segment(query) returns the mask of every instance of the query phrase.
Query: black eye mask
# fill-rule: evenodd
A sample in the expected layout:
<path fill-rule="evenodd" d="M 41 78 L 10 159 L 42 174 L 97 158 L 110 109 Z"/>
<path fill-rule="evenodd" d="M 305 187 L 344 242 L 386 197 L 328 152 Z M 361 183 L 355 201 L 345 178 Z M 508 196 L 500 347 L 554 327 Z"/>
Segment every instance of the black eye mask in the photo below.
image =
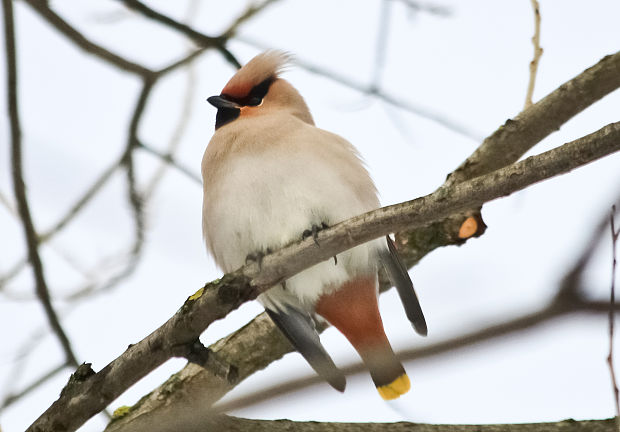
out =
<path fill-rule="evenodd" d="M 215 129 L 216 129 L 236 119 L 240 114 L 240 107 L 247 106 L 257 106 L 261 104 L 271 85 L 275 81 L 275 77 L 269 77 L 251 89 L 247 96 L 240 98 L 233 97 L 229 95 L 223 94 L 219 97 L 224 100 L 232 103 L 227 106 L 220 106 L 216 105 L 218 108 L 216 119 Z"/>

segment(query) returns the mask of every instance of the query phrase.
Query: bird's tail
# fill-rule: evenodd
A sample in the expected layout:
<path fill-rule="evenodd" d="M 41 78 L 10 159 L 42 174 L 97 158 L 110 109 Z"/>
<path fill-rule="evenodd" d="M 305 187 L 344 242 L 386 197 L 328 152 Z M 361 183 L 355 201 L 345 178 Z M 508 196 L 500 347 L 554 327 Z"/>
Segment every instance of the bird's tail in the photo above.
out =
<path fill-rule="evenodd" d="M 316 306 L 316 312 L 323 317 L 344 334 L 358 352 L 368 368 L 374 383 L 381 397 L 386 400 L 396 399 L 410 389 L 410 381 L 402 365 L 395 355 L 385 334 L 378 307 L 376 281 L 375 277 L 360 277 L 344 284 L 337 290 L 320 298 Z"/>
<path fill-rule="evenodd" d="M 385 400 L 390 400 L 395 399 L 408 392 L 410 388 L 410 381 L 402 365 L 393 352 L 389 344 L 382 347 L 377 346 L 373 347 L 365 346 L 356 348 L 368 368 L 374 383 L 381 397 Z"/>

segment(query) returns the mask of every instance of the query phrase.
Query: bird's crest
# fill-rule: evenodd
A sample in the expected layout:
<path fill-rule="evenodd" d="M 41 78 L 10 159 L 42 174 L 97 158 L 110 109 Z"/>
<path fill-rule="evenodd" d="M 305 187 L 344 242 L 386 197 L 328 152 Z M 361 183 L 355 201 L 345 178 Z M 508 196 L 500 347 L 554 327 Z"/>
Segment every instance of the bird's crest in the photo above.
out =
<path fill-rule="evenodd" d="M 239 99 L 246 97 L 253 88 L 270 79 L 275 80 L 285 67 L 291 61 L 291 55 L 285 52 L 277 50 L 270 50 L 256 56 L 240 69 L 229 81 L 221 92 L 224 95 Z"/>

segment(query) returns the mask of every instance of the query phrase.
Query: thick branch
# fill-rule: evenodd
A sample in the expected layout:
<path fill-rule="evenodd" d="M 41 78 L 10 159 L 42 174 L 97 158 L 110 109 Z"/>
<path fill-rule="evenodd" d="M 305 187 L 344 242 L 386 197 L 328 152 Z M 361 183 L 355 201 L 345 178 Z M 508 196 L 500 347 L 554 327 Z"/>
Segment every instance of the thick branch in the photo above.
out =
<path fill-rule="evenodd" d="M 456 185 L 450 188 L 443 188 L 429 195 L 410 201 L 382 208 L 348 220 L 318 234 L 320 248 L 312 247 L 313 240 L 301 242 L 266 256 L 263 261 L 262 271 L 256 276 L 252 275 L 259 269 L 255 263 L 243 273 L 252 278 L 252 285 L 258 287 L 269 287 L 314 264 L 324 260 L 344 250 L 386 234 L 424 226 L 446 217 L 453 213 L 477 207 L 488 201 L 505 196 L 540 181 L 569 171 L 620 149 L 620 122 L 606 126 L 598 131 L 552 150 L 529 158 L 510 166 Z"/>
<path fill-rule="evenodd" d="M 507 195 L 542 180 L 566 172 L 611 153 L 620 150 L 620 123 L 613 123 L 594 133 L 550 151 L 530 158 L 506 168 L 411 201 L 379 209 L 351 219 L 318 233 L 319 247 L 309 238 L 266 256 L 260 270 L 255 262 L 209 284 L 187 300 L 181 309 L 160 328 L 135 345 L 130 346 L 124 353 L 98 373 L 87 376 L 82 380 L 75 380 L 64 389 L 60 398 L 30 427 L 30 431 L 44 429 L 53 424 L 60 430 L 73 430 L 106 406 L 131 385 L 172 356 L 186 355 L 187 349 L 210 324 L 270 287 L 317 263 L 325 260 L 354 246 L 395 231 L 422 226 L 447 216 L 454 212 L 480 205 L 487 201 Z"/>
<path fill-rule="evenodd" d="M 510 119 L 489 137 L 452 173 L 448 177 L 442 187 L 446 188 L 458 183 L 506 166 L 516 161 L 535 145 L 547 136 L 558 129 L 571 118 L 606 95 L 620 87 L 620 51 L 604 58 L 596 64 L 562 85 L 537 103 L 524 110 L 515 119 Z M 455 215 L 429 226 L 396 234 L 396 240 L 399 245 L 404 262 L 409 267 L 413 266 L 425 255 L 438 247 L 461 244 L 465 241 L 457 236 L 460 225 L 468 216 L 479 216 L 479 209 Z"/>
<path fill-rule="evenodd" d="M 170 430 L 181 430 L 194 432 L 209 431 L 213 430 L 235 432 L 287 432 L 291 431 L 302 432 L 430 432 L 587 432 L 609 432 L 614 431 L 614 419 L 578 421 L 573 420 L 551 423 L 476 425 L 438 425 L 403 422 L 395 423 L 370 423 L 302 422 L 287 420 L 255 420 L 223 416 L 214 418 L 200 426 L 194 426 L 188 421 L 181 421 L 184 419 L 169 419 L 171 424 L 183 423 L 183 429 L 166 429 Z M 187 417 L 195 413 L 187 413 Z"/>
<path fill-rule="evenodd" d="M 574 116 L 603 97 L 620 87 L 620 52 L 605 57 L 596 64 L 562 85 L 544 98 L 519 114 L 514 119 L 510 119 L 483 142 L 481 146 L 448 177 L 445 186 L 449 186 L 463 180 L 470 179 L 508 165 L 516 161 L 535 145 L 560 127 Z"/>
<path fill-rule="evenodd" d="M 608 216 L 606 211 L 601 220 L 596 226 L 582 251 L 571 267 L 559 281 L 555 297 L 542 309 L 506 320 L 500 323 L 460 334 L 452 338 L 421 347 L 416 347 L 398 352 L 398 356 L 402 361 L 420 359 L 444 354 L 449 351 L 469 346 L 537 326 L 561 315 L 587 312 L 592 313 L 604 313 L 608 307 L 610 315 L 620 312 L 620 304 L 616 304 L 613 300 L 607 305 L 586 298 L 583 282 L 583 274 L 594 253 L 607 232 L 608 224 Z M 258 403 L 263 403 L 267 400 L 318 383 L 322 380 L 316 374 L 312 374 L 264 388 L 238 398 L 217 405 L 213 408 L 220 414 Z M 365 366 L 358 361 L 340 368 L 347 376 L 366 371 Z M 242 348 L 251 350 L 255 349 L 253 345 L 247 344 Z M 240 338 L 249 325 L 237 332 Z M 210 386 L 211 393 L 219 387 Z M 238 358 L 243 358 L 245 353 L 239 353 Z M 616 200 L 620 203 L 620 194 Z M 228 349 L 234 344 L 228 343 Z M 261 343 L 255 340 L 254 344 Z M 178 385 L 177 389 L 184 388 Z M 263 339 L 262 344 L 267 344 Z"/>

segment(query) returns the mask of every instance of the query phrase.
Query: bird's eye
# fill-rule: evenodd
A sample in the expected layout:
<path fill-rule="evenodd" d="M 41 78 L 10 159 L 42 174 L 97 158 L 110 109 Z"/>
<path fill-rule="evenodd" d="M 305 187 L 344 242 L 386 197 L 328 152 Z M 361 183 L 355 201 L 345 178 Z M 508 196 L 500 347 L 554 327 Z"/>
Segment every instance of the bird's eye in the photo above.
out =
<path fill-rule="evenodd" d="M 254 97 L 250 97 L 247 102 L 247 106 L 257 106 L 261 104 L 262 102 L 262 98 Z"/>
<path fill-rule="evenodd" d="M 261 104 L 275 78 L 273 77 L 269 77 L 261 82 L 261 83 L 253 87 L 248 96 L 247 105 L 252 106 L 257 106 Z"/>

